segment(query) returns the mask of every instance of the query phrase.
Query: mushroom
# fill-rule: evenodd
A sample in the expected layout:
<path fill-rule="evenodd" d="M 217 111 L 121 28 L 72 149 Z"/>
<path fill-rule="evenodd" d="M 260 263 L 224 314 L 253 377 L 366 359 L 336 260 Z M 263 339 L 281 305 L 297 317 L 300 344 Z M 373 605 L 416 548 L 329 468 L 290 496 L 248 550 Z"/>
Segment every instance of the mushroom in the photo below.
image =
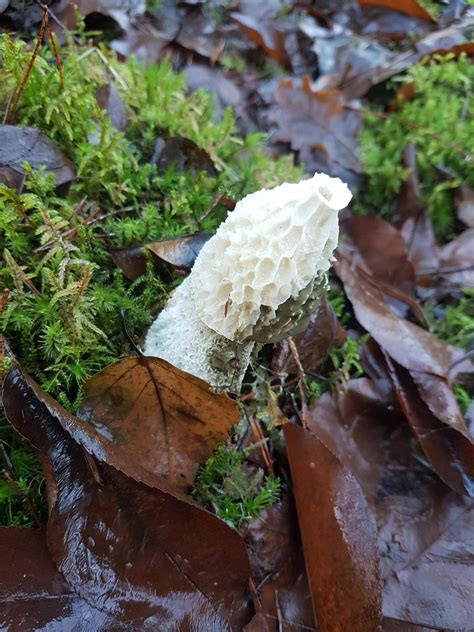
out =
<path fill-rule="evenodd" d="M 338 212 L 347 206 L 352 196 L 346 184 L 323 173 L 317 173 L 311 178 L 295 183 L 285 183 L 269 190 L 263 189 L 243 198 L 202 249 L 189 276 L 177 289 L 148 331 L 144 348 L 145 354 L 162 358 L 179 368 L 205 380 L 216 389 L 238 392 L 255 345 L 275 342 L 304 330 L 310 317 L 327 285 L 327 276 L 338 240 Z"/>

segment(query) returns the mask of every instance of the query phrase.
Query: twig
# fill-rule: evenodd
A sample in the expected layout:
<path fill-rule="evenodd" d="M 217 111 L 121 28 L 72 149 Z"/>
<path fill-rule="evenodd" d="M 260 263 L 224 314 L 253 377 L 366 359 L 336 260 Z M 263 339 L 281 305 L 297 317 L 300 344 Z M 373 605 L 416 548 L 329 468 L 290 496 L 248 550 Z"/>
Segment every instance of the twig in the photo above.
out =
<path fill-rule="evenodd" d="M 303 427 L 307 429 L 307 421 L 306 423 L 307 413 L 306 396 L 305 389 L 306 385 L 305 378 L 305 372 L 301 362 L 297 348 L 293 338 L 291 335 L 288 339 L 288 344 L 298 369 L 298 388 L 300 393 L 301 403 L 301 407 Z"/>

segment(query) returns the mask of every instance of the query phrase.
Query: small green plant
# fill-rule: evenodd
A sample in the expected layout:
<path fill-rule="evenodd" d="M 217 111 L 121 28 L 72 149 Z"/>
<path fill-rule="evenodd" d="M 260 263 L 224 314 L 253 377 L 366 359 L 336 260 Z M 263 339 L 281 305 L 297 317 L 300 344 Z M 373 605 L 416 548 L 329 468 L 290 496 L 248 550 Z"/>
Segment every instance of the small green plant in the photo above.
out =
<path fill-rule="evenodd" d="M 197 501 L 236 529 L 254 518 L 264 509 L 276 503 L 280 496 L 281 481 L 276 477 L 266 476 L 260 468 L 256 469 L 245 463 L 247 456 L 256 446 L 241 450 L 223 443 L 201 468 L 196 478 L 193 494 Z"/>
<path fill-rule="evenodd" d="M 437 235 L 444 239 L 450 238 L 455 216 L 452 190 L 462 182 L 474 187 L 474 166 L 470 156 L 472 152 L 472 138 L 474 134 L 474 102 L 472 95 L 474 80 L 474 67 L 464 54 L 455 59 L 452 54 L 443 57 L 437 56 L 425 63 L 416 64 L 405 73 L 392 79 L 390 86 L 395 87 L 401 83 L 410 83 L 413 88 L 413 97 L 400 105 L 397 110 L 386 116 L 375 110 L 367 112 L 364 129 L 360 137 L 362 159 L 368 182 L 359 196 L 358 207 L 363 213 L 372 210 L 383 216 L 390 216 L 395 194 L 399 191 L 406 174 L 401 162 L 403 149 L 409 143 L 416 143 L 418 169 L 423 199 L 426 203 Z M 446 180 L 441 174 L 439 166 L 453 175 Z"/>

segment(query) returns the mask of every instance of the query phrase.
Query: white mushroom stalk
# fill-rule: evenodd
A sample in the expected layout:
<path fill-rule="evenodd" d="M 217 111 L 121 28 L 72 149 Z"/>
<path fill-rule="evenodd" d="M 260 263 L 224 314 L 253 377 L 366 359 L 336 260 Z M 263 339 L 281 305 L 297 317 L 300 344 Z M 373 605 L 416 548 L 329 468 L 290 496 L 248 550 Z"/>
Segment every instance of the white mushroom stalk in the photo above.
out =
<path fill-rule="evenodd" d="M 309 318 L 327 284 L 327 275 L 338 240 L 338 212 L 347 206 L 352 196 L 347 186 L 339 179 L 317 172 L 312 178 L 296 183 L 285 183 L 270 190 L 263 189 L 242 199 L 213 236 L 204 246 L 197 258 L 190 276 L 181 284 L 148 331 L 145 342 L 145 354 L 162 358 L 179 368 L 205 380 L 216 389 L 238 392 L 255 344 L 275 342 L 305 329 Z"/>

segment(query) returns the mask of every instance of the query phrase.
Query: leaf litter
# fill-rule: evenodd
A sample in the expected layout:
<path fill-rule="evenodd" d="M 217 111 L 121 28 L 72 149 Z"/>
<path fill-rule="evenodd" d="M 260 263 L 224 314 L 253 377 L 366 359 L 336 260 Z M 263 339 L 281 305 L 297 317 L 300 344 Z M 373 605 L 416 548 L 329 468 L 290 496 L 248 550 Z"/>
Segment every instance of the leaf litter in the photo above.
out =
<path fill-rule="evenodd" d="M 439 339 L 430 329 L 426 311 L 434 301 L 451 301 L 473 284 L 472 188 L 462 182 L 454 199 L 460 225 L 453 240 L 438 244 L 420 189 L 415 146 L 408 142 L 403 155 L 404 181 L 393 202 L 393 218 L 345 214 L 335 268 L 345 303 L 323 300 L 304 333 L 263 352 L 268 378 L 276 426 L 289 418 L 282 431 L 264 432 L 265 454 L 284 483 L 281 500 L 237 531 L 195 503 L 189 493 L 199 467 L 227 437 L 240 418 L 238 404 L 162 361 L 136 356 L 124 358 L 90 378 L 76 416 L 43 392 L 13 357 L 4 381 L 3 404 L 10 423 L 37 449 L 45 475 L 49 510 L 47 530 L 0 529 L 0 626 L 13 630 L 20 619 L 26 628 L 70 629 L 85 620 L 89 629 L 276 630 L 366 631 L 472 630 L 474 451 L 470 408 L 463 416 L 454 387 L 472 378 L 472 363 L 467 352 Z M 155 61 L 167 54 L 175 67 L 188 73 L 188 85 L 212 91 L 221 108 L 231 103 L 239 114 L 239 128 L 252 131 L 263 126 L 269 131 L 269 150 L 276 154 L 290 150 L 309 171 L 323 170 L 362 187 L 364 173 L 359 151 L 363 99 L 377 86 L 425 57 L 444 52 L 472 54 L 472 17 L 439 18 L 417 2 L 381 2 L 358 2 L 355 8 L 298 4 L 285 15 L 276 2 L 235 4 L 221 21 L 200 3 L 165 2 L 146 11 L 142 3 L 78 3 L 83 15 L 114 20 L 121 34 L 111 44 L 120 54 Z M 24 178 L 23 159 L 54 174 L 57 186 L 75 181 L 74 165 L 38 130 L 4 125 L 0 156 L 0 181 L 21 191 Z M 208 235 L 199 233 L 111 251 L 112 259 L 130 281 L 143 275 L 150 260 L 158 277 L 187 274 Z M 218 173 L 210 155 L 189 138 L 164 135 L 158 139 L 153 160 L 159 172 Z M 128 126 L 123 103 L 111 82 L 95 94 L 117 130 Z M 337 354 L 350 344 L 361 345 L 353 361 L 364 377 L 335 372 Z M 40 21 L 37 8 L 20 16 L 13 1 L 6 17 L 25 28 Z M 240 409 L 260 398 L 256 380 L 242 393 Z M 260 68 L 276 63 L 270 91 Z M 58 16 L 72 26 L 76 16 L 61 5 Z M 414 95 L 406 88 L 391 105 L 395 109 Z M 403 30 L 407 16 L 414 24 L 410 42 Z M 310 389 L 314 375 L 324 378 L 315 395 Z M 232 207 L 232 200 L 222 197 L 212 203 Z"/>

